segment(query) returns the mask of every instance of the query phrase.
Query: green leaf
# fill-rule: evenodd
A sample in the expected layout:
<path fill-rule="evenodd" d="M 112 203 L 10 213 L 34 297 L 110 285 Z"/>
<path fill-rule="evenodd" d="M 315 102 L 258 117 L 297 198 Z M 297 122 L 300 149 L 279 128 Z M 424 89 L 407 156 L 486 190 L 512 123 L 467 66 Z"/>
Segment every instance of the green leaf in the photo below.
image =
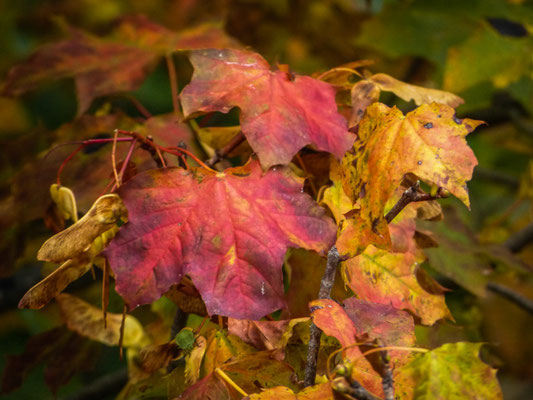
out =
<path fill-rule="evenodd" d="M 479 351 L 482 343 L 474 343 L 460 342 L 447 344 L 423 354 L 401 369 L 404 379 L 413 381 L 414 393 L 413 400 L 457 400 L 461 399 L 478 400 L 491 400 L 502 399 L 502 393 L 496 377 L 496 370 L 479 360 Z"/>

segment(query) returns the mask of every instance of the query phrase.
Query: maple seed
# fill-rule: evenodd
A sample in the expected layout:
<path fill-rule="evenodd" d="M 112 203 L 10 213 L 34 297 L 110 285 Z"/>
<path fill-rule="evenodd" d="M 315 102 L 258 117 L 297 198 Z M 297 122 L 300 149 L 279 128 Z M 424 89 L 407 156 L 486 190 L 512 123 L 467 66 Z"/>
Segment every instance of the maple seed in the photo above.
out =
<path fill-rule="evenodd" d="M 75 257 L 80 254 L 88 250 L 96 238 L 113 227 L 120 219 L 126 219 L 128 214 L 126 209 L 122 201 L 118 195 L 114 194 L 110 194 L 99 197 L 87 213 L 77 222 L 65 230 L 60 232 L 49 239 L 45 242 L 37 254 L 37 258 L 43 261 L 58 262 L 62 262 Z"/>

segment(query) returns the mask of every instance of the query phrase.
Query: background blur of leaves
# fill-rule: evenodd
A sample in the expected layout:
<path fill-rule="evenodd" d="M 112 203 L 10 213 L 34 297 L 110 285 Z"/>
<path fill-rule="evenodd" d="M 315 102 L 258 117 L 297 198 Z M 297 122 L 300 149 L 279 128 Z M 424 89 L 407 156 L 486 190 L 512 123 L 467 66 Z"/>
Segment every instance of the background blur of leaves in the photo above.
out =
<path fill-rule="evenodd" d="M 533 263 L 533 246 L 526 247 L 513 258 L 498 256 L 491 246 L 504 243 L 509 237 L 532 222 L 533 178 L 533 3 L 517 0 L 329 0 L 240 0 L 214 1 L 184 0 L 123 1 L 115 0 L 0 0 L 0 74 L 4 80 L 10 66 L 26 57 L 38 46 L 61 38 L 63 22 L 98 35 L 111 31 L 117 18 L 131 14 L 144 14 L 155 22 L 175 31 L 206 21 L 222 22 L 229 34 L 261 54 L 272 63 L 289 64 L 294 71 L 309 74 L 355 60 L 368 59 L 376 62 L 368 68 L 373 72 L 384 72 L 404 81 L 428 87 L 441 88 L 462 96 L 466 102 L 458 110 L 459 115 L 486 121 L 488 125 L 475 131 L 468 139 L 479 160 L 470 189 L 472 204 L 471 213 L 451 198 L 443 203 L 447 206 L 446 220 L 442 227 L 443 257 L 435 252 L 429 261 L 445 263 L 439 270 L 453 269 L 447 278 L 434 272 L 443 285 L 452 289 L 446 300 L 456 320 L 417 331 L 420 344 L 435 346 L 448 341 L 486 341 L 492 344 L 485 358 L 500 369 L 499 376 L 507 399 L 523 399 L 533 380 L 533 317 L 497 296 L 476 297 L 449 278 L 459 271 L 473 276 L 466 279 L 470 285 L 487 267 L 492 271 L 503 270 L 498 279 L 523 295 L 533 298 L 532 279 L 520 279 L 508 272 L 510 263 Z M 6 363 L 5 354 L 21 353 L 29 337 L 61 324 L 58 311 L 53 304 L 41 311 L 17 310 L 16 305 L 27 289 L 40 279 L 43 265 L 35 260 L 36 251 L 50 234 L 41 216 L 47 205 L 36 212 L 24 203 L 36 188 L 21 179 L 30 162 L 62 136 L 57 128 L 73 119 L 76 113 L 76 99 L 72 79 L 48 84 L 18 99 L 0 98 L 0 194 L 0 228 L 2 235 L 0 246 L 0 371 Z M 161 62 L 134 95 L 154 114 L 171 112 L 172 104 L 165 65 Z M 102 347 L 92 370 L 77 376 L 58 392 L 60 397 L 75 393 L 83 385 L 120 368 L 117 349 Z M 45 385 L 41 367 L 30 374 L 23 387 L 5 398 L 47 398 L 53 396 Z M 100 287 L 87 276 L 68 288 L 96 302 L 100 294 Z M 96 100 L 89 112 L 94 112 L 107 101 L 135 116 L 135 111 L 128 102 L 110 98 Z M 382 93 L 380 101 L 408 110 L 415 106 Z M 141 308 L 134 313 L 143 322 L 150 322 L 150 311 Z M 187 82 L 192 69 L 180 67 L 180 86 Z M 120 312 L 121 303 L 116 294 L 110 305 L 111 311 Z M 41 192 L 53 182 L 38 182 Z"/>

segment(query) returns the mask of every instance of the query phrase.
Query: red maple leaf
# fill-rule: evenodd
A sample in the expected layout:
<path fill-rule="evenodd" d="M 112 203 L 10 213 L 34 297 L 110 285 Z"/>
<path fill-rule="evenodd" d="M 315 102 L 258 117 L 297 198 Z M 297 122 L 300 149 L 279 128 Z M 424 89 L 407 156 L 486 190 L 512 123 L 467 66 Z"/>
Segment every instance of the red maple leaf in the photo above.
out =
<path fill-rule="evenodd" d="M 204 169 L 185 170 L 178 168 L 153 170 L 137 175 L 118 190 L 129 211 L 130 220 L 119 232 L 106 251 L 116 277 L 116 289 L 131 306 L 149 303 L 155 300 L 185 274 L 189 275 L 201 294 L 209 313 L 244 319 L 257 319 L 285 305 L 281 268 L 287 247 L 302 247 L 324 253 L 335 241 L 335 225 L 302 189 L 302 181 L 285 168 L 273 169 L 264 175 L 258 162 L 253 161 L 245 166 L 229 169 L 222 173 L 211 172 Z"/>
<path fill-rule="evenodd" d="M 196 112 L 207 112 L 218 111 L 226 113 L 233 107 L 240 107 L 242 130 L 265 168 L 278 164 L 288 164 L 296 153 L 305 145 L 312 144 L 318 149 L 330 152 L 340 158 L 350 147 L 355 138 L 347 129 L 347 122 L 337 111 L 334 88 L 327 83 L 304 76 L 295 75 L 282 71 L 271 72 L 267 62 L 258 54 L 252 52 L 226 49 L 227 50 L 200 50 L 192 52 L 190 58 L 195 70 L 190 84 L 185 87 L 181 94 L 183 109 L 186 116 Z"/>

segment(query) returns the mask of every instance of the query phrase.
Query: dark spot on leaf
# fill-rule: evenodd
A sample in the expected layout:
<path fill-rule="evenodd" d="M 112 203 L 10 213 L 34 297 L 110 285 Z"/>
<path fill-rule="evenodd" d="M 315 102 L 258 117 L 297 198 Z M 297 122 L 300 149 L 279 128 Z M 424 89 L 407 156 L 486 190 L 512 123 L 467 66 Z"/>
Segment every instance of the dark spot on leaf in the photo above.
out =
<path fill-rule="evenodd" d="M 379 233 L 377 229 L 379 222 L 379 218 L 376 218 L 372 220 L 372 230 L 374 233 L 379 235 Z"/>
<path fill-rule="evenodd" d="M 428 124 L 427 122 L 424 126 L 424 128 L 429 129 L 433 128 L 433 125 L 430 121 Z"/>
<path fill-rule="evenodd" d="M 437 117 L 440 118 L 441 118 L 441 114 L 438 114 Z"/>
<path fill-rule="evenodd" d="M 455 114 L 453 117 L 454 122 L 457 124 L 462 124 L 463 120 L 458 118 Z"/>
<path fill-rule="evenodd" d="M 366 194 L 366 183 L 363 183 L 361 189 L 359 193 L 359 198 L 364 198 Z"/>
<path fill-rule="evenodd" d="M 310 307 L 310 312 L 312 313 L 320 309 L 324 309 L 323 308 L 322 306 L 314 306 Z"/>
<path fill-rule="evenodd" d="M 420 160 L 418 161 L 417 162 L 418 165 L 422 165 L 422 161 Z"/>
<path fill-rule="evenodd" d="M 234 176 L 241 177 L 246 177 L 250 175 L 250 173 L 233 173 Z"/>

